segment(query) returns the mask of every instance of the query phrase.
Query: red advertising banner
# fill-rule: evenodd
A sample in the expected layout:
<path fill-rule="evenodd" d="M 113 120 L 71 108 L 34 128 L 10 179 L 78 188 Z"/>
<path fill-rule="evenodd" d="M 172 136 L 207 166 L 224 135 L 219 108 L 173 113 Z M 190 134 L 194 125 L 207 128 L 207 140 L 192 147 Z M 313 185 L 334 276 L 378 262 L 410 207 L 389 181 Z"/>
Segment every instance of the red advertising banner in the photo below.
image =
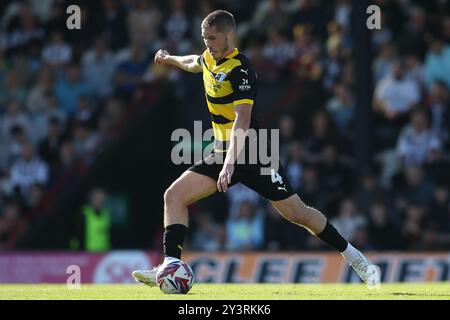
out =
<path fill-rule="evenodd" d="M 66 252 L 50 253 L 45 252 L 15 253 L 0 253 L 0 283 L 65 283 L 70 274 L 68 270 L 69 266 L 76 266 L 80 268 L 81 272 L 81 283 L 130 283 L 134 282 L 131 276 L 132 270 L 150 268 L 155 264 L 159 263 L 159 254 L 140 251 L 112 251 L 108 253 L 70 253 Z"/>
<path fill-rule="evenodd" d="M 303 253 L 299 252 L 283 253 L 185 253 L 182 258 L 193 267 L 197 283 L 221 283 L 225 282 L 240 283 L 339 283 L 360 282 L 358 277 L 338 253 Z M 65 283 L 70 274 L 69 267 L 76 266 L 81 269 L 81 283 L 134 283 L 130 273 L 136 269 L 148 269 L 160 262 L 160 255 L 155 252 L 133 251 L 113 251 L 105 253 L 31 252 L 10 252 L 0 253 L 0 283 Z M 400 253 L 390 252 L 379 254 L 368 254 L 369 258 L 381 268 L 383 282 L 429 282 L 450 280 L 450 253 Z"/>

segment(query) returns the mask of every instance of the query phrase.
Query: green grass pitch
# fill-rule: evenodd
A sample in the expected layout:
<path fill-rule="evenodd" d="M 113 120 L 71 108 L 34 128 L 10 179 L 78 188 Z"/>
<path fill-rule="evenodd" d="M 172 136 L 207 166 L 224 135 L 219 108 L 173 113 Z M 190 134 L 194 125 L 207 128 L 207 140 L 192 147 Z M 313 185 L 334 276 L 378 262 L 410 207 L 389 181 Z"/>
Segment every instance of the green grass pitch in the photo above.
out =
<path fill-rule="evenodd" d="M 0 300 L 42 300 L 141 300 L 269 300 L 362 300 L 391 300 L 428 299 L 450 300 L 450 282 L 445 283 L 415 283 L 385 284 L 379 289 L 369 290 L 365 285 L 353 284 L 195 284 L 191 291 L 186 295 L 165 295 L 157 288 L 152 288 L 142 285 L 100 285 L 82 284 L 80 289 L 69 289 L 64 285 L 39 284 L 35 285 L 0 285 Z"/>

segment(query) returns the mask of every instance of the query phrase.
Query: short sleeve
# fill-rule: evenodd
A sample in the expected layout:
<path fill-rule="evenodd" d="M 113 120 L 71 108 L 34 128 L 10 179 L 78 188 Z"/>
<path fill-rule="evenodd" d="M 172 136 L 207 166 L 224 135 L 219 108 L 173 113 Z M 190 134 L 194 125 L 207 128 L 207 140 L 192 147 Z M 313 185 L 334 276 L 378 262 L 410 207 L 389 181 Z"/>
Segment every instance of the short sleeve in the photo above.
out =
<path fill-rule="evenodd" d="M 253 105 L 256 97 L 256 93 L 257 89 L 256 85 L 256 74 L 254 70 L 251 66 L 247 65 L 236 66 L 231 72 L 230 75 L 230 79 L 233 91 L 233 105 L 244 104 L 248 104 Z"/>

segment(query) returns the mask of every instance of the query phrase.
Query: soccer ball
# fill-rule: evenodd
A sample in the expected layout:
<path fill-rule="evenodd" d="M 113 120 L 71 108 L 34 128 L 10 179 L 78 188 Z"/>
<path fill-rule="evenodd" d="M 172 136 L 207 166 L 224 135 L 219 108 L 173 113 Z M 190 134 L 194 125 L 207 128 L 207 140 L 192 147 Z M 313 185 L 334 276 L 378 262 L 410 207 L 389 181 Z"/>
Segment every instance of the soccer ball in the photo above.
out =
<path fill-rule="evenodd" d="M 165 261 L 159 268 L 156 276 L 156 280 L 159 287 L 163 293 L 168 294 L 185 294 L 189 292 L 193 285 L 194 281 L 194 275 L 192 270 L 190 266 L 186 263 L 178 259 L 171 259 Z"/>

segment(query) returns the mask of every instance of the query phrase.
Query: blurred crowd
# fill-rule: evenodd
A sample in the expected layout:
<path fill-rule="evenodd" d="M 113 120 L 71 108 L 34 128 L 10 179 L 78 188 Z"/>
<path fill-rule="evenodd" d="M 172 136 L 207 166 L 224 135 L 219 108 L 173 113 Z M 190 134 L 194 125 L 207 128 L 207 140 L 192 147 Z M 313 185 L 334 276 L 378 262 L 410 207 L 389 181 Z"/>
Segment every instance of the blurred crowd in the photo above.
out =
<path fill-rule="evenodd" d="M 52 191 L 74 176 L 68 174 L 89 165 L 122 128 L 127 111 L 147 96 L 145 84 L 161 81 L 182 83 L 183 72 L 151 63 L 153 55 L 160 47 L 179 55 L 204 52 L 199 26 L 204 16 L 215 9 L 228 9 L 236 15 L 238 48 L 250 58 L 258 73 L 258 80 L 263 87 L 277 89 L 276 83 L 287 83 L 280 106 L 272 106 L 275 121 L 266 124 L 280 129 L 281 157 L 292 186 L 306 203 L 321 210 L 347 239 L 363 250 L 438 250 L 450 248 L 449 168 L 450 8 L 448 1 L 378 0 L 382 15 L 382 29 L 372 31 L 372 66 L 373 102 L 371 106 L 360 106 L 355 103 L 354 58 L 351 19 L 351 0 L 298 0 L 224 1 L 190 0 L 127 0 L 77 1 L 81 9 L 81 30 L 66 29 L 66 9 L 73 1 L 49 0 L 1 1 L 0 7 L 0 249 L 7 246 L 19 220 L 33 212 L 39 213 L 50 200 Z M 236 185 L 225 195 L 217 195 L 193 206 L 188 248 L 200 250 L 315 250 L 326 249 L 320 241 L 285 220 L 264 200 L 243 185 Z M 356 108 L 371 108 L 370 158 L 360 176 L 356 176 L 354 151 Z"/>

